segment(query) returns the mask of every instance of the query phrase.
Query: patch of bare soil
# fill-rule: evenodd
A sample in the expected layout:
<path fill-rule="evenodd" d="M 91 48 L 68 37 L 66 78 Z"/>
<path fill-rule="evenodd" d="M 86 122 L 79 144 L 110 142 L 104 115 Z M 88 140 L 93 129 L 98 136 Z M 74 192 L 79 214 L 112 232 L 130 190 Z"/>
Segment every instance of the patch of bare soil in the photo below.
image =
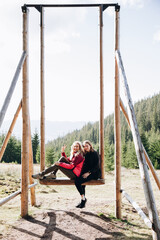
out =
<path fill-rule="evenodd" d="M 5 239 L 9 240 L 16 239 L 23 239 L 28 240 L 33 239 L 40 239 L 49 240 L 53 239 L 57 240 L 62 239 L 71 239 L 75 240 L 90 239 L 124 239 L 124 234 L 120 232 L 121 228 L 117 227 L 116 224 L 112 223 L 109 218 L 102 218 L 91 212 L 85 211 L 67 211 L 55 210 L 53 211 L 49 211 L 29 217 L 26 219 L 21 219 L 13 228 L 11 232 Z"/>
<path fill-rule="evenodd" d="M 115 206 L 114 193 L 114 173 L 106 173 L 106 184 L 101 186 L 86 186 L 87 202 L 86 207 L 82 209 L 78 209 L 75 207 L 80 199 L 77 191 L 74 186 L 46 186 L 38 185 L 36 188 L 36 207 L 29 206 L 29 216 L 25 219 L 11 220 L 17 213 L 18 210 L 20 216 L 20 198 L 13 199 L 2 208 L 0 219 L 1 227 L 1 231 L 0 239 L 7 240 L 35 240 L 39 239 L 50 240 L 61 240 L 65 239 L 84 240 L 125 239 L 131 239 L 136 240 L 144 239 L 151 240 L 152 238 L 151 230 L 148 229 L 141 218 L 130 204 L 122 197 L 122 219 L 119 220 L 114 217 Z M 122 173 L 123 189 L 125 189 L 141 207 L 146 213 L 145 200 L 141 184 L 138 170 L 128 170 L 124 169 Z M 156 193 L 156 198 L 158 198 L 157 191 L 157 186 L 154 185 L 154 190 Z M 158 211 L 160 208 L 158 204 Z M 15 213 L 13 213 L 15 208 Z"/>

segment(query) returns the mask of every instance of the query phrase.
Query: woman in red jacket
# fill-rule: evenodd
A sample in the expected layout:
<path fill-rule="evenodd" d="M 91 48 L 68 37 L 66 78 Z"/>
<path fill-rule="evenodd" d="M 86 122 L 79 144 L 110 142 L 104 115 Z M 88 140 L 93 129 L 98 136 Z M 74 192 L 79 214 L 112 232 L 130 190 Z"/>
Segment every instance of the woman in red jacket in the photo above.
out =
<path fill-rule="evenodd" d="M 82 146 L 80 142 L 79 141 L 75 141 L 72 145 L 71 148 L 71 152 L 70 157 L 67 157 L 64 151 L 66 147 L 67 146 L 63 146 L 61 150 L 61 154 L 62 156 L 59 161 L 53 164 L 52 166 L 37 174 L 31 176 L 35 179 L 42 179 L 46 178 L 51 179 L 55 179 L 56 177 L 56 172 L 59 170 L 61 170 L 65 175 L 71 179 L 75 179 L 75 178 L 80 176 L 82 168 L 84 161 Z M 50 175 L 46 176 L 44 175 L 51 173 Z"/>

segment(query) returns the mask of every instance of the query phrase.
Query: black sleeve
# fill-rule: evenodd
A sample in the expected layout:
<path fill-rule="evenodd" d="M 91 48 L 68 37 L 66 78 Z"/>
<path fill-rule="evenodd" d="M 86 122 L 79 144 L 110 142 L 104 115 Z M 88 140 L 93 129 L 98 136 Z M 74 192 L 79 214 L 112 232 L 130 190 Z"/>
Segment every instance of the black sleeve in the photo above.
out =
<path fill-rule="evenodd" d="M 92 161 L 92 166 L 90 170 L 91 173 L 95 173 L 95 172 L 99 171 L 100 167 L 100 161 L 98 153 L 95 151 L 92 153 L 92 158 L 93 156 Z"/>

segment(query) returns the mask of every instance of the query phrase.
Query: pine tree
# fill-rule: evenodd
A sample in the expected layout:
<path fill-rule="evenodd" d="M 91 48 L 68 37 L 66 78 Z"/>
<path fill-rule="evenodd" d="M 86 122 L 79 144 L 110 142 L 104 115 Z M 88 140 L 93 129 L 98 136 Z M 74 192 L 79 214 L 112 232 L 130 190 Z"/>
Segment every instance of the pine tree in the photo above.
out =
<path fill-rule="evenodd" d="M 151 142 L 149 149 L 149 155 L 152 162 L 154 166 L 158 169 L 160 168 L 160 140 L 155 140 Z"/>
<path fill-rule="evenodd" d="M 7 145 L 6 149 L 2 158 L 2 162 L 3 161 L 7 163 L 13 162 L 20 163 L 21 163 L 21 145 L 20 141 L 19 141 L 14 137 L 10 137 L 10 138 Z"/>
<path fill-rule="evenodd" d="M 128 141 L 127 144 L 127 149 L 125 163 L 125 167 L 130 168 L 138 168 L 137 156 L 136 155 L 134 144 L 132 141 Z"/>
<path fill-rule="evenodd" d="M 127 150 L 127 146 L 126 142 L 122 142 L 121 149 L 121 156 L 122 162 L 122 166 L 126 167 L 127 163 L 126 165 L 126 156 Z"/>
<path fill-rule="evenodd" d="M 55 152 L 53 147 L 50 147 L 46 149 L 46 164 L 48 165 L 52 165 L 54 163 L 55 159 Z"/>
<path fill-rule="evenodd" d="M 140 134 L 141 140 L 146 151 L 147 153 L 149 150 L 149 143 L 147 138 L 144 132 L 143 132 L 141 133 Z"/>
<path fill-rule="evenodd" d="M 36 153 L 36 163 L 40 163 L 40 147 L 39 145 Z"/>
<path fill-rule="evenodd" d="M 159 169 L 160 165 L 159 165 L 157 160 L 156 159 L 154 166 L 155 169 Z"/>
<path fill-rule="evenodd" d="M 106 171 L 110 171 L 114 169 L 114 146 L 113 144 L 109 144 L 109 142 L 108 138 L 105 138 L 105 145 L 104 149 L 105 165 L 105 169 Z"/>
<path fill-rule="evenodd" d="M 39 140 L 39 136 L 37 132 L 37 130 L 35 130 L 35 132 L 32 138 L 32 143 L 33 157 L 33 162 L 36 163 L 37 161 L 36 160 L 36 156 L 40 141 Z"/>

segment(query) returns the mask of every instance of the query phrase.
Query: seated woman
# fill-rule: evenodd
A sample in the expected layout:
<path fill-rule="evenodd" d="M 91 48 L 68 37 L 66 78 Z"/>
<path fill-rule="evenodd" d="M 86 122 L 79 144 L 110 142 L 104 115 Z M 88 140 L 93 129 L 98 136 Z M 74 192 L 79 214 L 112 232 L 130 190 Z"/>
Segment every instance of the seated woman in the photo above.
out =
<path fill-rule="evenodd" d="M 52 166 L 37 174 L 31 176 L 35 179 L 39 179 L 50 178 L 55 179 L 56 177 L 56 172 L 59 170 L 61 170 L 65 175 L 71 179 L 75 179 L 75 178 L 80 176 L 82 168 L 84 161 L 82 146 L 80 142 L 78 141 L 76 141 L 72 144 L 71 149 L 71 154 L 69 158 L 68 159 L 64 151 L 66 147 L 67 146 L 63 146 L 61 150 L 61 154 L 62 156 L 59 161 L 53 164 Z M 48 174 L 51 173 L 48 177 L 44 175 Z"/>
<path fill-rule="evenodd" d="M 82 183 L 89 181 L 93 179 L 97 179 L 101 177 L 101 172 L 100 168 L 99 157 L 98 153 L 94 150 L 92 145 L 90 141 L 87 140 L 83 142 L 84 152 L 85 159 L 84 163 L 80 177 L 76 177 L 75 182 L 77 189 L 81 196 L 81 202 L 75 207 L 80 208 L 84 208 L 87 200 L 85 197 L 85 185 L 82 185 Z"/>

